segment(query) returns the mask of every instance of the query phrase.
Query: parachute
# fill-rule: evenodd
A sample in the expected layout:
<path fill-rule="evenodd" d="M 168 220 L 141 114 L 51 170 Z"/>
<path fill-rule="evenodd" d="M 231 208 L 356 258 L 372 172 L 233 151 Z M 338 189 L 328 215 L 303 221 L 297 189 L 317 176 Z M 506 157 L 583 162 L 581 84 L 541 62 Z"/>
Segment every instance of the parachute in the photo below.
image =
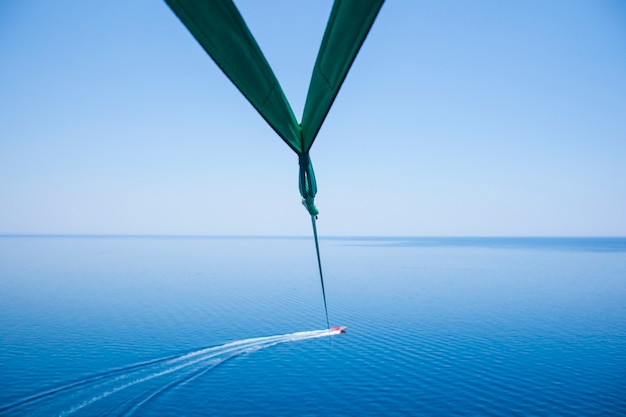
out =
<path fill-rule="evenodd" d="M 303 204 L 311 216 L 327 320 L 329 324 L 316 228 L 317 209 L 314 204 L 317 188 L 309 151 L 340 89 L 352 64 L 385 0 L 335 0 L 330 15 L 314 67 L 306 99 L 301 123 L 298 123 L 279 83 L 256 41 L 232 0 L 164 0 L 208 54 L 278 135 L 299 157 L 299 187 Z"/>

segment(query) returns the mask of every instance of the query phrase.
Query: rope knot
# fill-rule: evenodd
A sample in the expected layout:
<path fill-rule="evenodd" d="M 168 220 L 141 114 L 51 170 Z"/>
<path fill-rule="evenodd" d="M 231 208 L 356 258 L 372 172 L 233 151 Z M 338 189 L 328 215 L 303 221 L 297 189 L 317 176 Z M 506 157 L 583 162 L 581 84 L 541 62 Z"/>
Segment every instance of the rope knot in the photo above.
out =
<path fill-rule="evenodd" d="M 302 203 L 305 207 L 311 216 L 317 216 L 319 212 L 314 203 L 314 199 L 317 192 L 317 187 L 314 172 L 308 152 L 299 156 L 299 187 L 302 198 Z"/>

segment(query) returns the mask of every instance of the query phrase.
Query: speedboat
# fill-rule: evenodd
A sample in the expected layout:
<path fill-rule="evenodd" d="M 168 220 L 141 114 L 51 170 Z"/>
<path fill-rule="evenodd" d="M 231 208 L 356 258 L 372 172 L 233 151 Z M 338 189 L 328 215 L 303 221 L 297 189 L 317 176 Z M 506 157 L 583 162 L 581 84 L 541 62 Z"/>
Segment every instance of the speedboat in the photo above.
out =
<path fill-rule="evenodd" d="M 347 329 L 347 326 L 340 326 L 336 327 L 331 327 L 329 330 L 332 332 L 337 332 L 338 334 L 342 333 L 346 333 Z"/>

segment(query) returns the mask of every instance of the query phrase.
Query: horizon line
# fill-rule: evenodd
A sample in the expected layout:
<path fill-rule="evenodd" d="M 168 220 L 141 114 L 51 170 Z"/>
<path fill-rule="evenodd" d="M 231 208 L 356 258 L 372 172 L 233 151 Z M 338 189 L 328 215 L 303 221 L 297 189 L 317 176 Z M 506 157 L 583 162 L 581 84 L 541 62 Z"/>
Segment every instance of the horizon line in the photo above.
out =
<path fill-rule="evenodd" d="M 308 239 L 314 237 L 307 235 L 239 235 L 235 234 L 231 235 L 215 234 L 169 234 L 159 233 L 149 234 L 145 233 L 141 234 L 133 233 L 0 233 L 0 238 L 22 237 L 23 238 L 199 238 L 231 238 L 252 239 L 256 238 L 301 239 Z M 428 239 L 444 239 L 448 238 L 455 239 L 538 239 L 624 239 L 626 236 L 612 235 L 321 235 L 319 239 L 413 239 L 417 238 Z"/>

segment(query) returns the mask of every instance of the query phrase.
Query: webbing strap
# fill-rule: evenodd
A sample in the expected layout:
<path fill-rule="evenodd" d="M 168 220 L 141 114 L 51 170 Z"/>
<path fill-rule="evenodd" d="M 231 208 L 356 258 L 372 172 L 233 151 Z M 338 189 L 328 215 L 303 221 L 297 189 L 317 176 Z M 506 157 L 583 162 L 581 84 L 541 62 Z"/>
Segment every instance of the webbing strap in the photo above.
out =
<path fill-rule="evenodd" d="M 313 229 L 315 244 L 319 271 L 324 303 L 325 312 L 327 324 L 327 328 L 330 329 L 328 314 L 327 302 L 326 299 L 324 282 L 323 277 L 321 261 L 319 248 L 317 231 L 316 224 L 316 215 L 311 215 Z"/>
<path fill-rule="evenodd" d="M 300 167 L 299 174 L 299 187 L 302 198 L 302 203 L 310 214 L 313 216 L 317 216 L 319 212 L 314 204 L 314 199 L 317 192 L 317 187 L 314 173 L 309 154 L 307 153 L 299 156 L 299 163 Z"/>

